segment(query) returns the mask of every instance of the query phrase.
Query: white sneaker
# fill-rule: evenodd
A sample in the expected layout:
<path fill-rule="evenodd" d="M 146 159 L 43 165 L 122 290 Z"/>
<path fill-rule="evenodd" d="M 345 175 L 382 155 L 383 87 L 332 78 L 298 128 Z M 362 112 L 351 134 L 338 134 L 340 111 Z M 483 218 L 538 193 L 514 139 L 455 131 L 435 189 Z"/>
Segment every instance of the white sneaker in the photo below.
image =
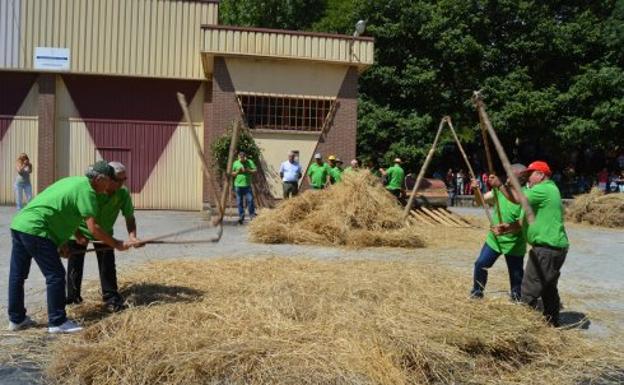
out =
<path fill-rule="evenodd" d="M 9 321 L 8 331 L 17 331 L 26 329 L 35 326 L 37 323 L 28 316 L 26 316 L 24 320 L 20 323 L 16 323 Z"/>
<path fill-rule="evenodd" d="M 75 322 L 71 320 L 66 320 L 64 323 L 58 326 L 52 326 L 48 327 L 48 333 L 75 333 L 80 331 L 84 329 Z"/>

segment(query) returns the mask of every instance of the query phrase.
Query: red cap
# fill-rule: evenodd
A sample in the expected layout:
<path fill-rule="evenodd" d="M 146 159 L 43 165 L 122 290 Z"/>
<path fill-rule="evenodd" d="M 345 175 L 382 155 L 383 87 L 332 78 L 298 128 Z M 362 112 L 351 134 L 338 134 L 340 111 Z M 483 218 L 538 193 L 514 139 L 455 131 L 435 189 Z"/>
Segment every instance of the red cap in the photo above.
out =
<path fill-rule="evenodd" d="M 542 161 L 534 161 L 527 167 L 527 171 L 539 171 L 543 173 L 548 176 L 552 175 L 551 174 L 551 170 L 549 166 L 546 162 Z"/>

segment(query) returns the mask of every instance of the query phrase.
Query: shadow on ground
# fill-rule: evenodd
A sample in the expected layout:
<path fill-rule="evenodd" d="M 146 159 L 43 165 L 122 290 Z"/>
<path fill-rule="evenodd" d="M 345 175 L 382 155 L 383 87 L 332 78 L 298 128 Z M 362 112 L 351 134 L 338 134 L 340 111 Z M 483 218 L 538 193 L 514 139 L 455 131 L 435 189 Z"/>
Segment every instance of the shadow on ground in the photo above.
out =
<path fill-rule="evenodd" d="M 131 306 L 145 306 L 160 303 L 194 302 L 200 299 L 204 293 L 199 290 L 182 286 L 171 286 L 154 283 L 140 283 L 121 288 L 120 293 L 126 300 L 126 303 Z"/>

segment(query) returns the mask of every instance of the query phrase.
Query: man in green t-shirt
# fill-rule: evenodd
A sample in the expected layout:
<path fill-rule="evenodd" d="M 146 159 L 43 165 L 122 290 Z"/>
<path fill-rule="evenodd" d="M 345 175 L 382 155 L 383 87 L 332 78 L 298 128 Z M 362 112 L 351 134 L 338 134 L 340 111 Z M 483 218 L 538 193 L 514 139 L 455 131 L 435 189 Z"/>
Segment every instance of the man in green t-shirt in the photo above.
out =
<path fill-rule="evenodd" d="M 309 184 L 313 190 L 319 190 L 324 188 L 328 185 L 329 181 L 330 173 L 330 167 L 324 162 L 320 153 L 316 153 L 314 157 L 314 162 L 309 166 L 307 174 Z"/>
<path fill-rule="evenodd" d="M 382 169 L 378 170 L 386 177 L 387 181 L 386 189 L 396 197 L 400 199 L 403 194 L 404 189 L 403 185 L 405 177 L 405 173 L 401 165 L 401 158 L 394 158 L 394 165 L 386 170 Z"/>
<path fill-rule="evenodd" d="M 234 162 L 232 166 L 232 175 L 234 178 L 234 187 L 236 194 L 239 218 L 238 223 L 242 225 L 245 217 L 244 200 L 246 200 L 246 204 L 248 209 L 250 218 L 253 219 L 255 216 L 255 208 L 253 195 L 251 186 L 252 176 L 257 170 L 255 163 L 250 159 L 248 159 L 245 153 L 242 150 L 238 155 L 239 159 Z"/>
<path fill-rule="evenodd" d="M 104 193 L 109 187 L 115 171 L 104 161 L 94 163 L 89 169 L 86 177 L 70 177 L 61 179 L 45 189 L 14 217 L 11 224 L 12 248 L 9 278 L 9 299 L 8 309 L 10 330 L 20 330 L 35 324 L 27 315 L 24 306 L 24 283 L 28 275 L 33 258 L 46 278 L 48 321 L 48 333 L 70 333 L 83 329 L 73 321 L 67 319 L 65 309 L 65 271 L 57 249 L 66 243 L 74 233 L 79 243 L 85 243 L 86 239 L 76 232 L 81 221 L 85 220 L 88 229 L 95 237 L 109 246 L 121 251 L 129 248 L 132 244 L 114 239 L 101 228 L 95 219 L 99 211 L 97 193 Z"/>
<path fill-rule="evenodd" d="M 329 167 L 330 183 L 332 184 L 339 183 L 342 179 L 342 175 L 343 171 L 341 167 L 340 168 L 341 163 L 342 163 L 340 159 L 333 155 L 328 156 Z"/>
<path fill-rule="evenodd" d="M 529 188 L 524 191 L 519 192 L 508 186 L 503 186 L 497 178 L 493 179 L 492 187 L 499 187 L 506 198 L 515 203 L 520 203 L 520 194 L 524 194 L 535 216 L 534 222 L 525 226 L 527 242 L 532 246 L 522 282 L 522 301 L 536 309 L 538 298 L 542 298 L 544 308 L 543 313 L 547 321 L 554 326 L 559 326 L 560 300 L 557 287 L 561 268 L 567 255 L 569 244 L 564 225 L 563 208 L 560 192 L 558 188 L 550 178 L 551 170 L 547 163 L 542 161 L 535 161 L 528 166 L 527 171 Z M 503 233 L 509 230 L 511 226 L 502 224 L 496 227 L 495 232 Z"/>
<path fill-rule="evenodd" d="M 482 298 L 488 278 L 488 269 L 491 268 L 501 254 L 505 256 L 510 282 L 510 296 L 513 301 L 519 301 L 521 297 L 521 287 L 523 276 L 523 261 L 526 250 L 526 240 L 520 228 L 519 223 L 524 215 L 523 211 L 520 205 L 512 203 L 501 193 L 496 189 L 485 194 L 484 198 L 497 212 L 496 203 L 500 209 L 501 221 L 496 214 L 492 216 L 493 225 L 498 225 L 502 223 L 517 225 L 514 231 L 503 234 L 495 235 L 493 231 L 489 231 L 486 240 L 474 265 L 473 280 L 473 287 L 471 291 L 471 298 Z M 521 179 L 526 169 L 525 165 L 515 164 L 511 166 L 516 175 Z M 472 180 L 472 188 L 479 188 L 478 180 Z"/>
<path fill-rule="evenodd" d="M 134 215 L 134 209 L 130 194 L 124 184 L 127 179 L 125 166 L 119 162 L 108 162 L 115 172 L 109 187 L 104 194 L 98 194 L 97 197 L 100 208 L 95 220 L 108 235 L 113 236 L 113 227 L 120 212 L 124 216 L 129 237 L 129 241 L 140 246 L 140 242 L 136 236 L 136 221 Z M 124 299 L 118 291 L 114 250 L 99 242 L 94 242 L 100 278 L 102 297 L 107 309 L 114 312 L 122 310 L 124 306 Z M 79 244 L 74 236 L 69 242 L 69 247 L 74 253 L 67 263 L 67 304 L 77 304 L 82 302 L 81 291 L 85 251 L 88 244 Z M 90 241 L 94 241 L 95 238 L 86 225 L 85 221 L 81 221 L 79 228 L 80 233 Z"/>

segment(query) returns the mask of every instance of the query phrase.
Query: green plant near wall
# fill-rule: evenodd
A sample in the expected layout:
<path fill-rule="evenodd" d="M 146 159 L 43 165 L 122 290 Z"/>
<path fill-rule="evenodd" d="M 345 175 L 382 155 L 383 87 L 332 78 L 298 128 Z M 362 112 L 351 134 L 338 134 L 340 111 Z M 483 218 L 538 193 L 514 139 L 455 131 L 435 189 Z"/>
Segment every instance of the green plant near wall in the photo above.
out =
<path fill-rule="evenodd" d="M 232 122 L 224 134 L 217 138 L 211 145 L 211 150 L 214 161 L 218 169 L 221 174 L 225 173 L 226 169 L 233 128 L 236 122 Z M 239 140 L 236 154 L 242 150 L 246 153 L 248 158 L 253 160 L 258 165 L 261 154 L 261 151 L 255 142 L 251 134 L 247 128 L 242 127 L 239 134 Z"/>

